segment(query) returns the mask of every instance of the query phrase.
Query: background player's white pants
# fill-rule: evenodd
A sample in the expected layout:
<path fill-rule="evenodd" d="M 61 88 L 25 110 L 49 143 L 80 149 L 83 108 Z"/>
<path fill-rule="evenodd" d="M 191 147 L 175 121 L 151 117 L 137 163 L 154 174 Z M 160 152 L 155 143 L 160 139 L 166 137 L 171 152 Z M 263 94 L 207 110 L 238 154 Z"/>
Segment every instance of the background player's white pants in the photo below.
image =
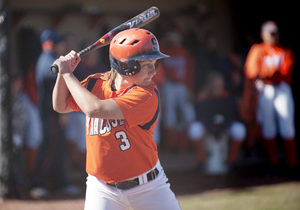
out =
<path fill-rule="evenodd" d="M 85 132 L 86 115 L 82 112 L 71 112 L 67 114 L 68 116 L 68 120 L 65 133 L 67 140 L 72 141 L 76 144 L 80 152 L 85 152 L 86 150 L 86 130 Z"/>
<path fill-rule="evenodd" d="M 235 121 L 230 125 L 228 130 L 227 132 L 232 140 L 235 141 L 243 141 L 246 137 L 246 128 L 244 124 L 240 122 Z M 205 134 L 206 130 L 202 122 L 198 121 L 194 121 L 194 122 L 190 124 L 188 131 L 188 135 L 190 140 L 193 141 L 199 141 L 203 139 Z"/>
<path fill-rule="evenodd" d="M 104 182 L 91 175 L 88 175 L 87 182 L 86 196 L 85 203 L 85 210 L 127 210 L 131 209 L 136 210 L 179 210 L 181 209 L 177 200 L 173 192 L 171 191 L 169 183 L 166 183 L 168 180 L 158 160 L 157 167 L 159 171 L 159 175 L 153 180 L 149 182 L 135 187 L 128 190 L 121 190 L 114 187 L 108 185 Z"/>
<path fill-rule="evenodd" d="M 294 117 L 294 102 L 290 85 L 282 81 L 279 85 L 264 85 L 259 99 L 258 106 L 258 118 L 261 123 L 262 127 L 262 134 L 264 138 L 269 139 L 275 138 L 277 134 L 277 127 L 282 138 L 286 139 L 290 139 L 295 136 Z"/>
<path fill-rule="evenodd" d="M 189 101 L 189 92 L 188 88 L 185 84 L 179 83 L 174 82 L 167 80 L 164 84 L 161 89 L 164 109 L 163 115 L 164 115 L 163 121 L 164 125 L 168 128 L 175 128 L 180 129 L 184 127 L 195 119 L 195 112 L 193 104 Z M 178 121 L 177 112 L 179 112 L 181 116 L 181 118 L 180 122 Z"/>

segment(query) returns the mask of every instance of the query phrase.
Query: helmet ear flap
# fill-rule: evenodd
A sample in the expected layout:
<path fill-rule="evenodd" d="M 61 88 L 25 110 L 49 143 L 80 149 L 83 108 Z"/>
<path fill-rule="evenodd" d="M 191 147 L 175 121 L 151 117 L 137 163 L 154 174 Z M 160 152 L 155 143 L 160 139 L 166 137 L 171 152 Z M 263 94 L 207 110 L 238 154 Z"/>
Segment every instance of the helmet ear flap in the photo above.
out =
<path fill-rule="evenodd" d="M 136 74 L 140 72 L 141 67 L 138 61 L 133 60 L 126 62 L 122 62 L 114 58 L 114 57 L 110 55 L 110 59 L 111 67 L 116 70 L 119 74 L 126 76 L 131 76 Z"/>
<path fill-rule="evenodd" d="M 132 60 L 130 61 L 128 61 L 127 65 L 128 69 L 126 70 L 126 74 L 127 76 L 127 72 L 129 76 L 134 75 L 140 72 L 141 67 L 138 61 Z"/>

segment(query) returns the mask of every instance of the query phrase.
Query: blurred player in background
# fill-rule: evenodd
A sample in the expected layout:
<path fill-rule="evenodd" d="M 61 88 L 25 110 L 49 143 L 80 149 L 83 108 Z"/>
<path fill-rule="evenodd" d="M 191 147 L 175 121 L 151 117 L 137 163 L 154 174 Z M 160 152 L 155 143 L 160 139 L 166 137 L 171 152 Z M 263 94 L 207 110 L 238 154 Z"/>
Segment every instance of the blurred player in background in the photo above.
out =
<path fill-rule="evenodd" d="M 224 162 L 230 169 L 234 170 L 237 157 L 239 153 L 246 136 L 246 129 L 244 124 L 238 121 L 237 102 L 234 96 L 230 95 L 229 91 L 225 89 L 225 82 L 221 73 L 212 71 L 207 76 L 207 80 L 202 90 L 197 93 L 196 108 L 197 120 L 190 125 L 188 134 L 197 156 L 199 173 L 202 173 L 203 167 L 207 159 L 207 155 L 212 156 L 217 154 L 212 154 L 215 149 L 206 147 L 203 145 L 209 145 L 206 141 L 209 139 L 204 137 L 213 136 L 214 141 L 219 142 L 228 136 L 230 140 L 230 147 L 227 155 L 227 145 L 222 151 L 218 151 L 218 153 L 223 153 L 223 160 L 218 160 Z M 211 143 L 210 147 L 214 147 Z M 227 144 L 226 139 L 225 142 Z"/>
<path fill-rule="evenodd" d="M 167 53 L 170 57 L 163 60 L 161 63 L 165 71 L 166 79 L 162 87 L 163 109 L 163 123 L 165 131 L 167 149 L 172 150 L 178 149 L 183 151 L 187 150 L 189 143 L 187 135 L 187 130 L 189 123 L 195 119 L 195 114 L 193 105 L 191 101 L 194 94 L 194 76 L 195 60 L 192 54 L 182 44 L 182 36 L 179 31 L 175 30 L 166 34 L 162 48 L 163 51 Z"/>
<path fill-rule="evenodd" d="M 262 135 L 267 152 L 269 161 L 272 170 L 276 168 L 279 164 L 278 149 L 276 138 L 278 133 L 283 140 L 283 148 L 288 166 L 291 168 L 295 168 L 297 164 L 297 157 L 295 136 L 294 115 L 294 101 L 291 89 L 292 75 L 292 71 L 295 64 L 294 57 L 292 50 L 281 45 L 279 41 L 279 29 L 275 22 L 271 21 L 266 21 L 261 28 L 261 37 L 263 41 L 261 44 L 254 44 L 249 51 L 245 65 L 245 77 L 252 82 L 254 88 L 252 90 L 258 92 L 257 112 L 258 110 L 258 119 L 261 125 Z M 249 114 L 245 108 L 243 115 L 247 117 Z M 245 100 L 242 106 L 246 107 L 249 101 Z M 251 90 L 245 90 L 245 92 L 251 93 Z M 247 95 L 244 95 L 244 99 L 248 97 Z"/>
<path fill-rule="evenodd" d="M 61 120 L 66 117 L 55 112 L 52 107 L 52 93 L 55 83 L 57 75 L 55 75 L 49 70 L 49 66 L 55 61 L 58 56 L 62 55 L 65 49 L 65 45 L 63 38 L 59 32 L 53 29 L 46 29 L 40 34 L 40 39 L 43 51 L 40 55 L 36 65 L 36 81 L 38 89 L 38 105 L 42 121 L 43 139 L 39 152 L 38 165 L 38 169 L 39 173 L 38 180 L 42 190 L 38 191 L 37 197 L 42 197 L 48 194 L 49 190 L 61 190 L 70 195 L 75 195 L 79 193 L 79 189 L 75 186 L 69 184 L 66 175 L 65 165 L 66 161 L 66 141 L 64 133 L 65 120 Z"/>
<path fill-rule="evenodd" d="M 160 64 L 159 63 L 156 70 L 156 74 L 153 78 L 154 83 L 156 84 L 159 91 L 161 92 L 161 89 L 163 85 L 165 82 L 165 71 L 162 65 Z M 162 111 L 164 110 L 161 110 L 158 116 L 157 123 L 157 124 L 155 128 L 153 138 L 157 145 L 158 146 L 160 146 L 161 140 L 161 128 L 162 114 L 163 116 Z"/>
<path fill-rule="evenodd" d="M 20 186 L 16 186 L 20 197 L 21 197 L 30 192 L 32 197 L 31 191 L 33 193 L 37 186 L 36 180 L 37 178 L 37 172 L 36 167 L 38 150 L 42 139 L 42 131 L 40 115 L 38 109 L 29 96 L 24 90 L 24 77 L 18 74 L 14 74 L 12 78 L 11 88 L 12 98 L 12 120 L 14 152 L 14 165 L 15 179 Z"/>

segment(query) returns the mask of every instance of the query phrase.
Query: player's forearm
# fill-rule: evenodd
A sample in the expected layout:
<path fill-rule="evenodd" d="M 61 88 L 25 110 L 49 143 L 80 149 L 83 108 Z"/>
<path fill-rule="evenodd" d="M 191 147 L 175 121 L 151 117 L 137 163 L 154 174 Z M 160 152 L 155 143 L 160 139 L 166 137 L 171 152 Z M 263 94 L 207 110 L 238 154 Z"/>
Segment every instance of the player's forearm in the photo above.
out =
<path fill-rule="evenodd" d="M 66 102 L 67 99 L 70 93 L 62 76 L 58 74 L 57 78 L 53 91 L 52 99 L 53 103 L 53 109 L 58 112 L 60 113 L 64 113 L 69 112 L 71 111 Z"/>

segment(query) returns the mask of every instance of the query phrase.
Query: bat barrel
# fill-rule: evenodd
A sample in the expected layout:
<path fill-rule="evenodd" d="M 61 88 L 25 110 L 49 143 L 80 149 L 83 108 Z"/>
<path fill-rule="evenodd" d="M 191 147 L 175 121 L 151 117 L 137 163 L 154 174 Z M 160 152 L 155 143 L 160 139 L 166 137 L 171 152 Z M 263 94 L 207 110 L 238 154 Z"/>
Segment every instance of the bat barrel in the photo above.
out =
<path fill-rule="evenodd" d="M 104 46 L 108 45 L 116 34 L 124 30 L 132 28 L 139 28 L 147 24 L 160 16 L 160 12 L 158 8 L 154 6 L 136 16 L 122 24 L 113 29 L 102 37 L 96 42 L 78 53 L 81 57 L 82 56 L 94 50 Z M 59 68 L 56 64 L 52 64 L 50 68 L 52 72 L 52 73 L 56 74 L 59 72 Z"/>

